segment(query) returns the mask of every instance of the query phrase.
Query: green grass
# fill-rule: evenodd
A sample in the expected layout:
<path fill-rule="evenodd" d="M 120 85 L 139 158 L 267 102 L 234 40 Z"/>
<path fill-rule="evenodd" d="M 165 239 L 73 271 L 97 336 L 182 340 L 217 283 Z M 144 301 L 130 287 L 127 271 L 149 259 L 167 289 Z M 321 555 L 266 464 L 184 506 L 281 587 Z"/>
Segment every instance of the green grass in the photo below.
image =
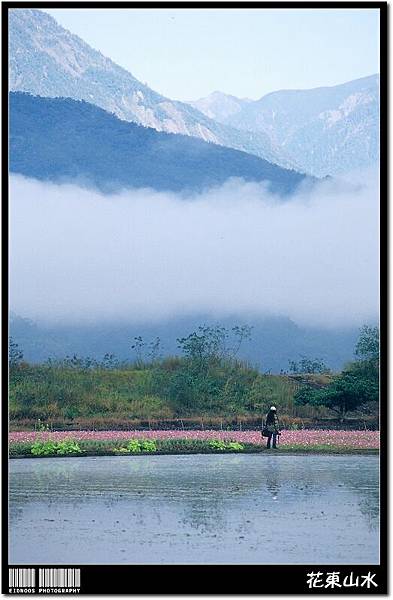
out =
<path fill-rule="evenodd" d="M 72 366 L 72 361 L 37 365 L 22 363 L 10 369 L 9 402 L 10 430 L 34 430 L 38 422 L 49 424 L 50 428 L 62 430 L 85 429 L 115 430 L 122 429 L 220 429 L 235 430 L 260 428 L 264 416 L 273 403 L 278 409 L 283 428 L 312 427 L 318 419 L 328 428 L 334 413 L 323 407 L 294 405 L 294 396 L 300 382 L 288 376 L 264 374 L 247 364 L 233 359 L 214 359 L 201 365 L 184 357 L 175 357 L 143 364 L 127 364 L 114 368 L 105 368 L 96 364 L 86 366 L 84 360 Z M 328 376 L 307 374 L 307 380 L 322 384 Z M 359 427 L 375 423 L 375 415 L 362 417 Z M 361 419 L 359 414 L 351 416 Z"/>
<path fill-rule="evenodd" d="M 32 365 L 25 363 L 10 371 L 9 412 L 11 423 L 40 421 L 51 422 L 72 422 L 82 420 L 106 419 L 119 420 L 163 420 L 196 417 L 219 417 L 223 419 L 255 416 L 265 413 L 273 402 L 283 414 L 289 411 L 293 414 L 293 400 L 296 384 L 285 376 L 265 375 L 246 364 L 231 360 L 222 360 L 219 364 L 213 363 L 202 370 L 185 359 L 178 358 L 143 365 L 143 369 L 131 364 L 113 370 L 97 367 L 83 368 L 54 364 Z M 302 411 L 307 414 L 307 408 Z"/>

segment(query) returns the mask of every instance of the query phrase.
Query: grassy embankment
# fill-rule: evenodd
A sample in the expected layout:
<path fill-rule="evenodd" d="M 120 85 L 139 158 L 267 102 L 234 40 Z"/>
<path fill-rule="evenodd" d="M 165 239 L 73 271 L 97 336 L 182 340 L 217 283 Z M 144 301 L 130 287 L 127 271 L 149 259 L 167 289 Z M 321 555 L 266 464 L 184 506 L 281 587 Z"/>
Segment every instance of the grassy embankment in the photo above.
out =
<path fill-rule="evenodd" d="M 313 445 L 299 444 L 281 446 L 277 449 L 267 449 L 264 445 L 238 442 L 234 441 L 210 440 L 191 440 L 187 439 L 167 440 L 132 440 L 120 442 L 106 441 L 76 441 L 70 439 L 64 442 L 22 442 L 10 444 L 10 458 L 33 458 L 56 457 L 89 456 L 130 456 L 176 454 L 219 454 L 236 453 L 293 454 L 378 454 L 378 448 L 363 448 L 345 447 L 337 445 L 317 444 Z"/>
<path fill-rule="evenodd" d="M 176 357 L 142 364 L 135 363 L 112 367 L 87 363 L 81 360 L 35 365 L 23 363 L 11 369 L 9 411 L 11 430 L 23 430 L 34 429 L 39 420 L 56 429 L 121 429 L 138 428 L 227 429 L 256 428 L 271 404 L 277 406 L 283 427 L 309 426 L 317 419 L 333 419 L 336 415 L 324 407 L 296 406 L 294 402 L 294 394 L 301 384 L 291 375 L 272 375 L 264 374 L 248 365 L 234 360 L 213 361 L 201 365 L 183 358 Z M 329 381 L 329 375 L 310 375 L 311 380 L 318 386 Z M 365 423 L 371 419 L 365 416 Z"/>
<path fill-rule="evenodd" d="M 102 362 L 75 357 L 34 366 L 23 361 L 23 356 L 15 343 L 10 344 L 10 420 L 11 438 L 10 452 L 12 456 L 55 456 L 115 454 L 222 452 L 265 452 L 259 431 L 263 416 L 273 403 L 278 409 L 282 429 L 287 429 L 279 452 L 378 452 L 379 433 L 366 430 L 378 428 L 378 332 L 365 326 L 355 350 L 360 359 L 350 364 L 341 374 L 332 374 L 318 361 L 301 360 L 300 366 L 294 363 L 293 374 L 269 375 L 235 358 L 240 344 L 249 334 L 248 327 L 234 327 L 233 332 L 238 341 L 238 349 L 226 350 L 227 330 L 218 326 L 214 328 L 200 327 L 186 338 L 178 339 L 183 356 L 157 359 L 158 340 L 151 345 L 152 352 L 150 361 L 141 360 L 142 338 L 135 338 L 135 346 L 140 357 L 133 363 L 119 363 L 112 355 L 106 355 Z M 340 428 L 352 431 L 337 431 L 337 417 L 333 419 L 336 410 L 340 416 Z M 344 424 L 344 418 L 357 418 L 357 422 Z M 134 430 L 145 429 L 147 424 L 149 431 L 139 432 Z M 359 412 L 362 407 L 366 412 L 365 416 Z M 316 431 L 322 426 L 325 431 Z"/>

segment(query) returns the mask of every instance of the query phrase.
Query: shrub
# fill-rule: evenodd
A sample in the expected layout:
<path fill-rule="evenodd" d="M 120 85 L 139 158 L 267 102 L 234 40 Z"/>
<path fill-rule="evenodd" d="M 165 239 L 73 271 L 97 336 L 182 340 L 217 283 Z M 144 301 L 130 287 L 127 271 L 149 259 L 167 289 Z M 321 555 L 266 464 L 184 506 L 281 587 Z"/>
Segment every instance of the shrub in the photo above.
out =
<path fill-rule="evenodd" d="M 244 445 L 238 442 L 228 442 L 227 445 L 227 449 L 229 450 L 233 450 L 240 451 L 244 449 Z"/>
<path fill-rule="evenodd" d="M 157 443 L 153 440 L 144 440 L 132 439 L 128 441 L 126 446 L 119 447 L 114 449 L 115 451 L 123 453 L 134 453 L 134 454 L 138 453 L 145 452 L 149 453 L 157 451 Z"/>
<path fill-rule="evenodd" d="M 157 450 L 157 446 L 155 441 L 153 440 L 142 440 L 141 442 L 142 450 L 145 452 L 156 452 Z"/>
<path fill-rule="evenodd" d="M 164 452 L 183 453 L 197 453 L 203 451 L 204 448 L 208 447 L 207 443 L 203 440 L 189 439 L 161 439 L 157 441 L 158 451 Z"/>
<path fill-rule="evenodd" d="M 56 442 L 50 440 L 44 441 L 40 440 L 36 440 L 31 446 L 31 454 L 38 456 L 61 455 L 73 454 L 78 453 L 83 453 L 78 443 L 72 439 L 69 439 Z"/>
<path fill-rule="evenodd" d="M 133 453 L 137 453 L 141 452 L 142 448 L 141 443 L 139 440 L 133 439 L 128 442 L 127 447 L 126 447 L 128 451 Z"/>
<path fill-rule="evenodd" d="M 26 456 L 30 454 L 31 454 L 31 443 L 29 442 L 16 442 L 18 443 L 13 443 L 9 445 L 9 455 L 10 457 L 15 456 Z"/>
<path fill-rule="evenodd" d="M 214 449 L 217 450 L 225 450 L 226 448 L 226 444 L 224 441 L 220 440 L 210 440 L 209 442 L 209 446 Z"/>
<path fill-rule="evenodd" d="M 225 442 L 221 440 L 210 440 L 209 445 L 212 449 L 221 451 L 230 450 L 241 451 L 245 449 L 244 445 L 238 442 L 233 441 L 231 442 Z"/>

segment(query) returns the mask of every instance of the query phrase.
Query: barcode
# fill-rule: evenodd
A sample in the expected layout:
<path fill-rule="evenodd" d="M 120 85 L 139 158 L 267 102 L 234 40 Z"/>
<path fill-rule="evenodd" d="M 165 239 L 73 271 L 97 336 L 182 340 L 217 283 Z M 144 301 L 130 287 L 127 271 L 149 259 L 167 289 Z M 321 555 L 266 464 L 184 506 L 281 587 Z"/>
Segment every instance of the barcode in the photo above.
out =
<path fill-rule="evenodd" d="M 35 569 L 27 568 L 9 568 L 9 587 L 16 588 L 31 588 L 35 587 Z"/>
<path fill-rule="evenodd" d="M 80 569 L 62 568 L 53 569 L 53 568 L 44 569 L 40 568 L 39 571 L 39 588 L 80 588 Z"/>

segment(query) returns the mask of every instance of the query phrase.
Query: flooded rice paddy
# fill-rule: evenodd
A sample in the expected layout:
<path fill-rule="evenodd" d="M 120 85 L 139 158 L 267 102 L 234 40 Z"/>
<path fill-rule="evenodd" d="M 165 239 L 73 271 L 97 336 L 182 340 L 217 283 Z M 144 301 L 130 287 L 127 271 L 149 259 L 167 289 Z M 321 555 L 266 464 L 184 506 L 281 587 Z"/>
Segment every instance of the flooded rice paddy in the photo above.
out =
<path fill-rule="evenodd" d="M 265 455 L 200 455 L 22 459 L 10 461 L 10 562 L 14 564 L 193 564 L 375 564 L 379 562 L 379 465 L 377 456 L 331 455 L 280 455 L 273 452 Z"/>

